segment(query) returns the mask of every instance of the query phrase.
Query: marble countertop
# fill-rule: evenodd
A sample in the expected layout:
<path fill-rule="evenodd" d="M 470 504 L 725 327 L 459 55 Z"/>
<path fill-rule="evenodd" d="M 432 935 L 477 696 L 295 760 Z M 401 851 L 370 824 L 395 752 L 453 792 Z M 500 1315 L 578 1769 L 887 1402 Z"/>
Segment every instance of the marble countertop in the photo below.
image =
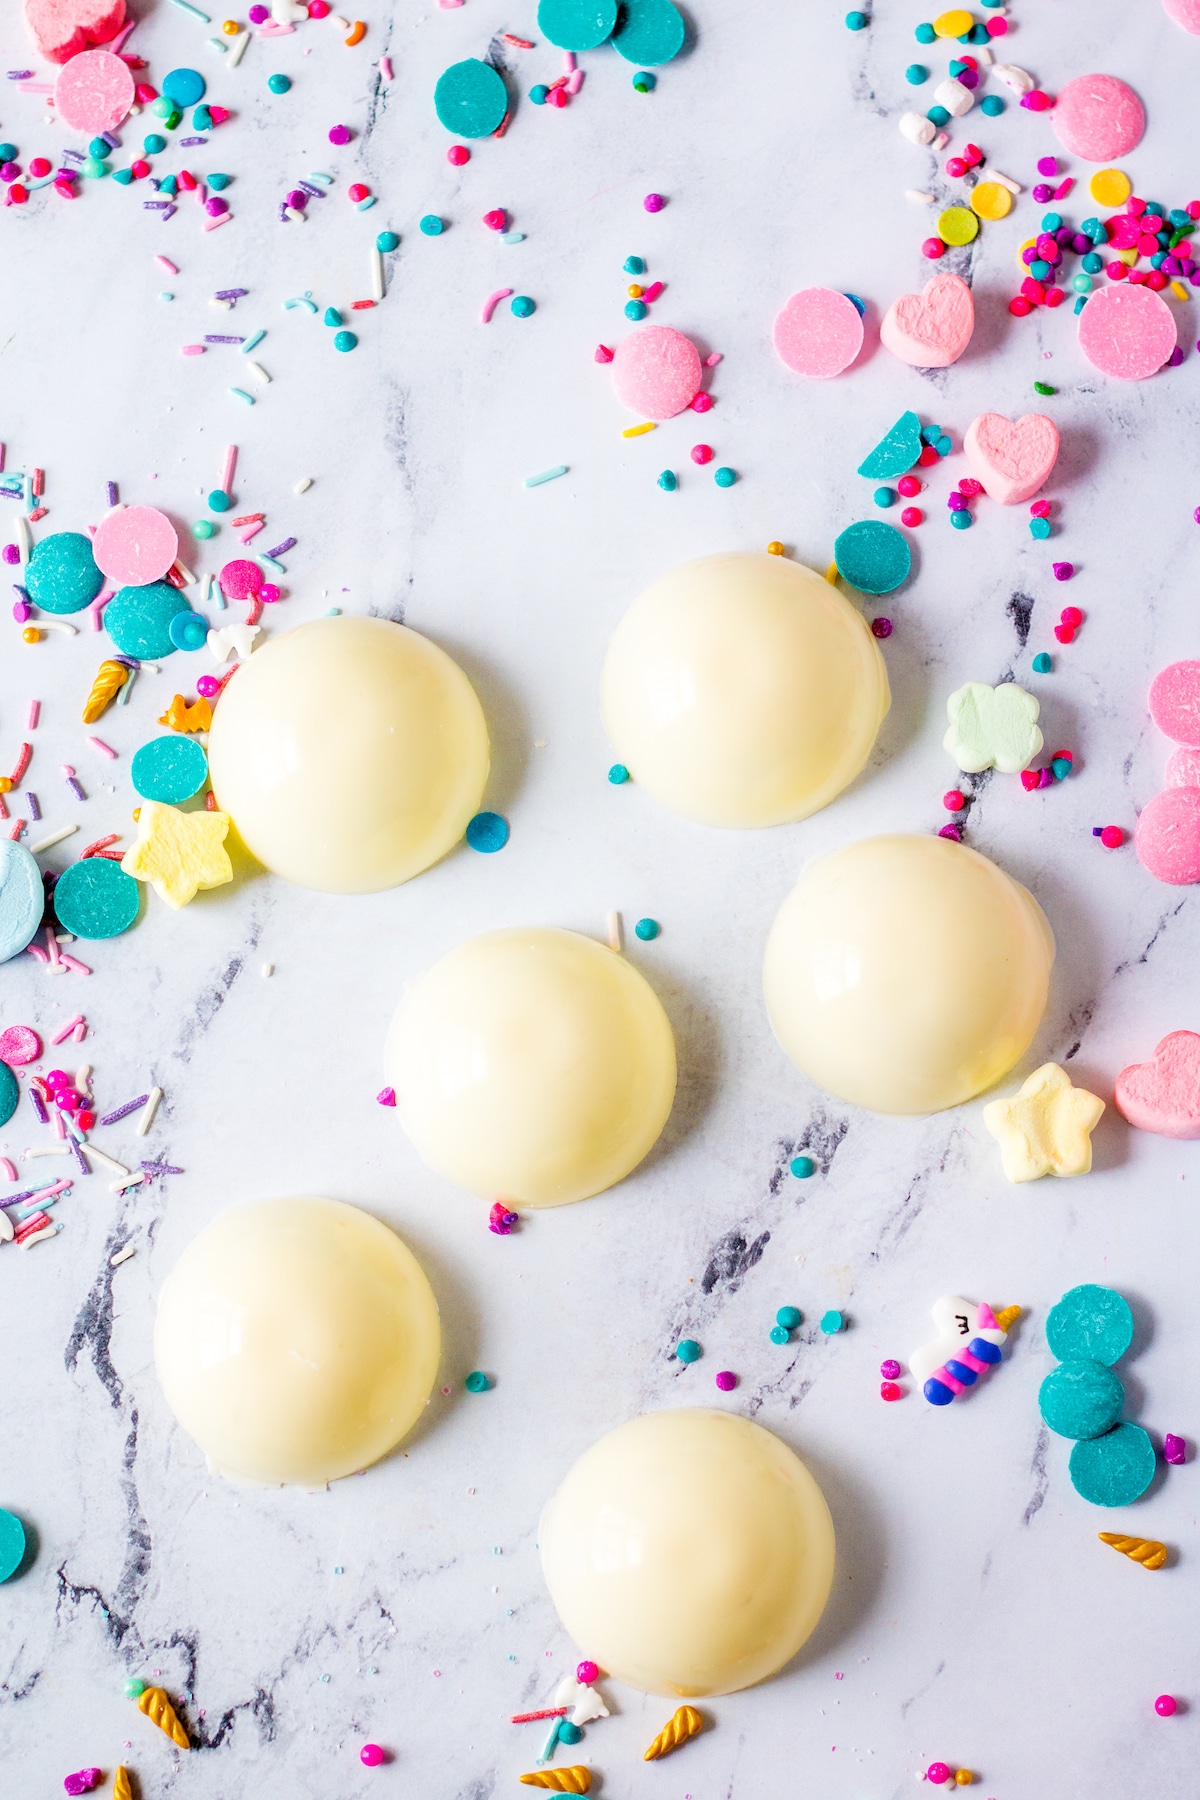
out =
<path fill-rule="evenodd" d="M 1036 892 L 1059 939 L 1050 1008 L 1023 1070 L 1055 1057 L 1098 1093 L 1169 1030 L 1198 1023 L 1195 901 L 1092 840 L 1093 825 L 1133 823 L 1168 755 L 1144 710 L 1149 676 L 1197 647 L 1193 451 L 1200 361 L 1129 387 L 1104 382 L 1080 357 L 1070 308 L 1013 320 L 1017 249 L 1041 212 L 1027 196 L 955 263 L 971 276 L 980 322 L 958 366 L 920 374 L 876 348 L 838 382 L 801 385 L 773 359 L 769 323 L 790 291 L 822 282 L 864 295 L 872 328 L 895 293 L 921 283 L 930 218 L 903 189 L 944 186 L 933 157 L 898 136 L 908 63 L 919 9 L 879 4 L 870 30 L 848 33 L 841 4 L 708 0 L 690 7 L 695 43 L 643 98 L 612 51 L 587 55 L 583 93 L 562 114 L 520 103 L 507 136 L 453 170 L 429 100 L 439 70 L 508 30 L 536 39 L 534 4 L 476 0 L 446 12 L 427 1 L 371 11 L 363 52 L 310 25 L 220 75 L 195 20 L 162 4 L 130 40 L 156 72 L 195 60 L 234 115 L 203 160 L 231 171 L 232 226 L 204 235 L 190 206 L 165 225 L 109 182 L 68 206 L 46 191 L 0 226 L 0 413 L 10 466 L 47 469 L 48 528 L 78 529 L 102 511 L 105 481 L 188 522 L 239 444 L 238 499 L 299 540 L 270 632 L 337 607 L 404 619 L 451 650 L 476 682 L 494 735 L 493 805 L 513 826 L 502 856 L 460 853 L 397 892 L 339 900 L 252 875 L 89 951 L 93 976 L 52 979 L 28 956 L 3 968 L 1 1021 L 52 1030 L 80 1009 L 105 1105 L 160 1084 L 166 1096 L 148 1143 L 187 1174 L 118 1198 L 101 1179 L 77 1185 L 55 1242 L 0 1256 L 0 1500 L 33 1527 L 37 1555 L 0 1593 L 0 1787 L 23 1800 L 56 1794 L 70 1769 L 127 1760 L 146 1800 L 347 1800 L 383 1794 L 474 1800 L 515 1792 L 541 1741 L 507 1715 L 544 1703 L 576 1656 L 545 1595 L 534 1538 L 540 1508 L 579 1453 L 642 1408 L 720 1403 L 778 1431 L 819 1477 L 839 1536 L 836 1588 L 815 1638 L 780 1678 L 711 1705 L 714 1730 L 667 1764 L 640 1761 L 669 1704 L 608 1684 L 613 1716 L 584 1738 L 607 1800 L 805 1793 L 827 1800 L 888 1800 L 934 1758 L 978 1770 L 981 1797 L 1188 1795 L 1195 1785 L 1197 1474 L 1165 1469 L 1141 1504 L 1111 1517 L 1081 1502 L 1036 1409 L 1048 1306 L 1079 1281 L 1116 1285 L 1136 1310 L 1126 1416 L 1196 1439 L 1195 1152 L 1104 1115 L 1089 1179 L 1009 1186 L 977 1102 L 925 1120 L 875 1118 L 830 1100 L 794 1071 L 770 1036 L 759 991 L 765 933 L 807 857 L 882 829 L 936 830 L 952 772 L 941 745 L 947 692 L 1014 671 L 1040 695 L 1047 742 L 1074 750 L 1075 774 L 1045 794 L 1003 778 L 983 786 L 967 838 Z M 887 603 L 893 705 L 868 771 L 838 803 L 801 825 L 749 835 L 703 830 L 608 782 L 596 684 L 607 634 L 643 585 L 688 557 L 779 540 L 823 570 L 837 529 L 873 509 L 854 466 L 906 407 L 960 435 L 979 410 L 1028 410 L 1035 378 L 1057 387 L 1056 537 L 1032 542 L 1022 510 L 979 505 L 973 531 L 950 531 L 943 504 L 962 459 L 934 472 L 910 584 Z M 661 920 L 661 938 L 628 950 L 669 1009 L 680 1051 L 680 1098 L 660 1146 L 618 1191 L 489 1235 L 482 1208 L 423 1167 L 376 1096 L 385 1028 L 405 983 L 461 939 L 496 925 L 549 922 L 603 935 L 609 909 Z M 163 1277 L 202 1224 L 235 1201 L 307 1191 L 357 1202 L 398 1228 L 430 1273 L 445 1321 L 444 1387 L 401 1455 L 321 1496 L 227 1487 L 170 1418 L 152 1370 L 152 1314 Z M 1200 48 L 1150 4 L 1018 4 L 1005 52 L 1050 89 L 1097 66 L 1130 80 L 1147 102 L 1148 135 L 1128 164 L 1141 194 L 1189 200 Z M 48 831 L 75 820 L 94 837 L 128 820 L 128 758 L 176 687 L 171 664 L 104 721 L 120 761 L 94 761 L 76 719 L 104 643 L 89 632 L 27 649 L 8 625 L 0 658 L 0 767 L 11 766 L 31 696 L 43 702 L 34 772 Z M 668 286 L 654 313 L 719 352 L 714 411 L 633 440 L 593 346 L 619 338 L 629 252 Z M 878 1364 L 926 1341 L 932 1301 L 949 1291 L 1029 1309 L 982 1405 L 880 1404 Z M 236 352 L 181 359 L 178 346 L 222 327 L 206 296 L 234 284 L 272 380 L 251 412 L 230 398 Z M 1016 108 L 956 127 L 1026 189 L 1055 141 L 1049 122 Z M 290 296 L 344 307 L 368 291 L 367 245 L 385 223 L 402 233 L 385 306 L 361 318 L 351 357 Z M 199 1749 L 179 1758 L 121 1695 L 131 1673 L 184 1693 Z M 1177 1564 L 1151 1579 L 1095 1541 L 1110 1524 L 1176 1546 Z M 0 126 L 27 156 L 56 146 L 38 99 L 5 88 Z M 786 1351 L 766 1341 L 777 1305 L 844 1309 L 850 1328 L 829 1341 L 807 1322 Z M 337 178 L 304 227 L 276 223 L 279 196 L 314 166 Z M 534 318 L 477 320 L 483 297 L 507 284 L 537 299 Z M 521 93 L 561 65 L 542 47 L 504 53 Z M 701 434 L 742 479 L 723 492 L 687 456 Z M 1076 644 L 1060 652 L 1051 629 L 1068 598 L 1088 614 Z M 500 205 L 526 239 L 505 247 L 477 222 Z M 3 66 L 32 66 L 10 8 Z M 364 217 L 340 193 L 358 176 L 381 196 Z M 29 1142 L 25 1108 L 0 1136 L 0 1155 Z M 685 1333 L 709 1353 L 687 1370 L 670 1353 Z M 520 478 L 561 461 L 570 475 L 529 491 Z M 56 770 L 77 765 L 89 799 L 77 807 Z M 126 1125 L 97 1136 L 115 1156 L 137 1148 Z M 363 1739 L 394 1753 L 382 1771 L 359 1766 Z M 787 1172 L 801 1146 L 819 1165 L 808 1183 Z M 326 131 L 342 119 L 360 135 L 332 154 Z M 462 1392 L 472 1367 L 495 1376 L 490 1394 Z M 1152 1712 L 1161 1691 L 1187 1702 L 1170 1721 Z M 1054 556 L 1077 565 L 1069 590 L 1051 579 Z M 415 229 L 429 210 L 450 222 L 440 239 Z M 288 96 L 267 94 L 271 68 L 294 76 Z M 227 534 L 189 560 L 215 570 Z"/>

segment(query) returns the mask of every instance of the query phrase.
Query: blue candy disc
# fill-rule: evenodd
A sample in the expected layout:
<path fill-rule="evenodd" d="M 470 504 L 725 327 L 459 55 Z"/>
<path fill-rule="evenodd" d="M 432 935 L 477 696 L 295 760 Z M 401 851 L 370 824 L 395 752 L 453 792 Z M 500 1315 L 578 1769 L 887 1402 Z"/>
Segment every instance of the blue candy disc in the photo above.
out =
<path fill-rule="evenodd" d="M 103 617 L 104 626 L 118 651 L 127 656 L 150 659 L 169 656 L 177 647 L 170 634 L 170 622 L 180 613 L 191 613 L 189 603 L 175 587 L 165 580 L 148 584 L 122 588 L 106 606 Z"/>
<path fill-rule="evenodd" d="M 81 938 L 94 940 L 113 937 L 127 930 L 137 919 L 141 901 L 141 890 L 138 882 L 113 861 L 100 857 L 87 857 L 69 866 L 58 879 L 54 891 L 55 912 L 62 927 Z"/>
<path fill-rule="evenodd" d="M 1110 1431 L 1120 1418 L 1125 1398 L 1125 1388 L 1110 1368 L 1094 1360 L 1081 1358 L 1062 1362 L 1041 1383 L 1037 1400 L 1043 1422 L 1058 1435 L 1075 1440 L 1095 1439 Z"/>
<path fill-rule="evenodd" d="M 507 91 L 503 80 L 495 68 L 471 57 L 452 65 L 443 72 L 435 87 L 434 104 L 439 120 L 447 130 L 462 137 L 473 138 L 488 136 L 499 127 L 508 109 Z"/>
<path fill-rule="evenodd" d="M 0 964 L 17 955 L 31 942 L 40 925 L 44 909 L 44 891 L 39 868 L 30 852 L 23 846 L 8 839 L 0 839 Z"/>
<path fill-rule="evenodd" d="M 161 84 L 161 93 L 179 108 L 193 106 L 203 99 L 206 89 L 205 80 L 199 72 L 191 68 L 181 67 L 168 72 L 163 78 Z"/>
<path fill-rule="evenodd" d="M 203 787 L 208 775 L 208 760 L 204 747 L 193 737 L 172 734 L 158 737 L 141 746 L 132 758 L 131 779 L 136 790 L 143 798 L 171 805 L 179 805 L 196 794 Z"/>
<path fill-rule="evenodd" d="M 858 474 L 872 480 L 892 480 L 908 472 L 919 460 L 922 442 L 919 418 L 915 412 L 909 411 L 902 416 L 858 467 Z"/>
<path fill-rule="evenodd" d="M 484 853 L 493 853 L 503 849 L 509 838 L 509 823 L 499 814 L 492 812 L 480 812 L 473 817 L 467 825 L 465 834 L 468 845 L 477 851 Z"/>
<path fill-rule="evenodd" d="M 1130 1505 L 1144 1493 L 1154 1479 L 1157 1459 L 1152 1440 L 1140 1426 L 1123 1422 L 1104 1435 L 1075 1443 L 1070 1454 L 1069 1471 L 1072 1483 L 1081 1497 L 1093 1504 L 1112 1507 Z"/>
<path fill-rule="evenodd" d="M 186 608 L 170 619 L 168 631 L 172 644 L 178 649 L 193 652 L 203 648 L 207 642 L 209 626 L 205 616 Z"/>
<path fill-rule="evenodd" d="M 0 1509 L 0 1581 L 7 1581 L 20 1567 L 26 1552 L 26 1533 L 20 1520 L 10 1512 Z"/>
<path fill-rule="evenodd" d="M 892 592 L 907 579 L 911 566 L 911 552 L 907 541 L 897 528 L 878 520 L 853 523 L 838 535 L 834 547 L 834 559 L 839 573 L 853 587 L 863 593 L 881 595 Z"/>
<path fill-rule="evenodd" d="M 617 0 L 539 0 L 537 19 L 538 27 L 543 36 L 558 47 L 575 52 L 590 50 L 605 42 L 612 33 L 617 21 L 618 7 Z"/>
<path fill-rule="evenodd" d="M 6 1125 L 15 1111 L 19 1101 L 20 1090 L 17 1078 L 8 1064 L 0 1061 L 0 1126 Z"/>
<path fill-rule="evenodd" d="M 104 578 L 93 557 L 90 540 L 83 534 L 64 532 L 50 535 L 35 545 L 29 556 L 24 584 L 32 601 L 44 611 L 54 614 L 73 614 L 89 606 L 101 590 Z"/>
<path fill-rule="evenodd" d="M 622 57 L 629 62 L 651 67 L 667 62 L 677 55 L 684 45 L 686 30 L 684 19 L 671 0 L 621 0 L 617 24 L 612 37 L 613 45 Z"/>
<path fill-rule="evenodd" d="M 1070 1289 L 1050 1311 L 1046 1320 L 1046 1340 L 1051 1353 L 1061 1361 L 1088 1357 L 1109 1367 L 1124 1355 L 1132 1341 L 1134 1326 L 1131 1310 L 1121 1295 L 1115 1291 L 1095 1284 L 1086 1284 Z"/>

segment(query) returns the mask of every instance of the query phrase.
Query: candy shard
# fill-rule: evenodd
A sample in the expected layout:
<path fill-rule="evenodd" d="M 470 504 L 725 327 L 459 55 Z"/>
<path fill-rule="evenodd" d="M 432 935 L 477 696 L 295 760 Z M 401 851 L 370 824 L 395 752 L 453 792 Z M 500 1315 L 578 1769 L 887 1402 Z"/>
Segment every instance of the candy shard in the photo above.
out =
<path fill-rule="evenodd" d="M 703 1729 L 704 1723 L 702 1715 L 693 1707 L 685 1705 L 678 1708 L 670 1720 L 654 1739 L 644 1753 L 644 1761 L 658 1760 L 674 1751 Z"/>
<path fill-rule="evenodd" d="M 1139 1129 L 1175 1139 L 1190 1140 L 1200 1138 L 1200 1035 L 1184 1030 L 1168 1034 L 1157 1045 L 1150 1062 L 1131 1064 L 1122 1070 L 1115 1081 L 1114 1104 L 1127 1122 Z"/>
<path fill-rule="evenodd" d="M 191 1743 L 188 1735 L 165 1691 L 158 1687 L 148 1687 L 137 1699 L 138 1708 L 151 1722 L 159 1727 L 180 1749 L 191 1749 Z"/>
<path fill-rule="evenodd" d="M 1033 1072 L 1014 1097 L 990 1102 L 983 1111 L 984 1124 L 1001 1145 L 1004 1172 L 1011 1182 L 1018 1183 L 1038 1179 L 1048 1174 L 1065 1177 L 1089 1173 L 1092 1161 L 1091 1133 L 1104 1111 L 1104 1102 L 1084 1089 L 1075 1089 L 1064 1070 L 1052 1061 Z"/>
<path fill-rule="evenodd" d="M 896 299 L 886 313 L 880 328 L 881 343 L 900 360 L 918 368 L 949 366 L 959 359 L 969 344 L 974 329 L 974 308 L 971 290 L 960 276 L 945 272 L 934 276 L 925 286 L 921 294 L 903 294 Z"/>
<path fill-rule="evenodd" d="M 1164 1566 L 1168 1553 L 1167 1547 L 1159 1541 L 1124 1535 L 1117 1533 L 1102 1532 L 1098 1534 L 1100 1540 L 1142 1567 L 1152 1571 L 1157 1570 Z"/>
<path fill-rule="evenodd" d="M 963 439 L 964 454 L 989 497 L 1002 505 L 1012 505 L 1031 499 L 1050 477 L 1059 453 L 1059 433 L 1053 422 L 1044 415 L 1028 414 L 1013 422 L 999 413 L 984 413 L 972 421 Z"/>
<path fill-rule="evenodd" d="M 570 1794 L 587 1794 L 591 1787 L 591 1770 L 583 1764 L 564 1767 L 539 1770 L 523 1774 L 518 1778 L 522 1784 Z"/>
<path fill-rule="evenodd" d="M 871 480 L 888 480 L 899 477 L 915 466 L 919 460 L 922 446 L 920 421 L 916 412 L 906 411 L 858 467 L 857 474 Z"/>

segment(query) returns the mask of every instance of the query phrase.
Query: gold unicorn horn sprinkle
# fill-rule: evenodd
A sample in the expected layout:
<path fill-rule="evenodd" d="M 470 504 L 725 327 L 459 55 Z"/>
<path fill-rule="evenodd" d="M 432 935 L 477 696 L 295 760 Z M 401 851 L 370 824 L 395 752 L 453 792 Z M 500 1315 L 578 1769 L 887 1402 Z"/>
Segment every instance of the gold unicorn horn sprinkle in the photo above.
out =
<path fill-rule="evenodd" d="M 656 1760 L 674 1751 L 703 1729 L 703 1718 L 695 1708 L 686 1705 L 680 1707 L 644 1753 L 644 1761 Z"/>
<path fill-rule="evenodd" d="M 115 660 L 106 660 L 101 663 L 82 713 L 82 721 L 89 724 L 98 721 L 128 680 L 129 672 L 127 665 Z"/>
<path fill-rule="evenodd" d="M 522 1784 L 573 1794 L 587 1794 L 591 1787 L 591 1770 L 582 1764 L 562 1768 L 542 1770 L 523 1774 L 519 1778 Z"/>
<path fill-rule="evenodd" d="M 1113 1533 L 1098 1533 L 1099 1539 L 1148 1570 L 1156 1570 L 1164 1566 L 1168 1554 L 1167 1547 L 1161 1542 Z"/>
<path fill-rule="evenodd" d="M 191 1749 L 189 1737 L 165 1691 L 157 1687 L 147 1687 L 137 1700 L 138 1708 L 181 1749 Z"/>

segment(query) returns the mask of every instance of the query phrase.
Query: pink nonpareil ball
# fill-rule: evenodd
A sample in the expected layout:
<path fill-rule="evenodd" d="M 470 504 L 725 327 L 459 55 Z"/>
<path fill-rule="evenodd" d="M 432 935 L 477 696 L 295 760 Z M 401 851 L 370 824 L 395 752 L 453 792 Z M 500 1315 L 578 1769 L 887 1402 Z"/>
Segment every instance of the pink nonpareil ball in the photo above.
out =
<path fill-rule="evenodd" d="M 385 1753 L 382 1747 L 373 1743 L 365 1743 L 360 1750 L 360 1760 L 365 1766 L 374 1768 L 382 1765 L 385 1760 Z"/>

